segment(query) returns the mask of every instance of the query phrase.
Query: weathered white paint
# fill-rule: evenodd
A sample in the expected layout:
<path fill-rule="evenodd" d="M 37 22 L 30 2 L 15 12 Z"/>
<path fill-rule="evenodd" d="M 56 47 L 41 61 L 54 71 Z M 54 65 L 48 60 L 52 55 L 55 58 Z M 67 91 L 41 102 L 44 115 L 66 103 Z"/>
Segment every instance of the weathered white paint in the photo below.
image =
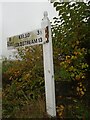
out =
<path fill-rule="evenodd" d="M 43 46 L 43 52 L 44 66 L 44 70 L 45 84 L 46 100 L 46 106 L 47 112 L 50 116 L 55 117 L 56 115 L 56 110 L 55 95 L 55 90 L 54 77 L 53 62 L 53 57 L 52 42 L 51 31 L 51 27 L 50 22 L 48 18 L 48 14 L 45 10 L 44 15 L 44 19 L 43 17 L 41 25 L 43 30 L 42 33 L 44 43 Z M 49 29 L 49 40 L 48 44 L 46 41 L 45 34 L 45 29 L 48 25 Z"/>

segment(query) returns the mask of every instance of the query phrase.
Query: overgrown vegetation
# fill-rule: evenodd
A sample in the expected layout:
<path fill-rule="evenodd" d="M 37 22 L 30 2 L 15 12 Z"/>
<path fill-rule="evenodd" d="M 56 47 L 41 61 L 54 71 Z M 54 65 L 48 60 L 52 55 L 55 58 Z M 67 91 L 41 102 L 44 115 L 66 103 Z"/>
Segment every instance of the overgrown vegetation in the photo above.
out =
<path fill-rule="evenodd" d="M 59 14 L 58 13 L 58 18 L 54 17 L 54 24 L 52 24 L 53 49 L 54 53 L 54 59 L 55 77 L 55 81 L 59 82 L 58 93 L 56 93 L 57 107 L 57 116 L 62 119 L 66 118 L 85 119 L 89 119 L 90 115 L 89 116 L 90 110 L 89 106 L 90 104 L 90 96 L 89 91 L 90 93 L 90 86 L 89 88 L 90 83 L 90 79 L 89 75 L 90 71 L 90 39 L 89 41 L 90 35 L 90 10 L 89 1 L 87 4 L 85 3 L 68 2 L 64 3 L 56 2 L 55 1 L 54 6 Z M 44 82 L 42 50 L 42 46 L 37 46 L 33 47 L 29 47 L 18 49 L 18 55 L 15 55 L 17 59 L 13 61 L 9 60 L 6 59 L 3 63 L 2 69 L 3 95 L 3 118 L 34 118 L 32 117 L 41 118 L 48 117 L 45 111 L 45 101 Z M 62 87 L 62 91 L 59 83 L 62 82 L 63 83 Z M 65 85 L 66 83 L 67 87 Z"/>
<path fill-rule="evenodd" d="M 7 60 L 3 62 L 3 70 L 2 68 L 3 74 L 3 108 L 3 117 L 7 117 L 6 118 L 10 117 L 14 117 L 15 112 L 19 110 L 19 111 L 28 104 L 31 103 L 28 101 L 36 101 L 35 105 L 36 104 L 38 104 L 37 102 L 38 98 L 42 97 L 43 99 L 44 95 L 44 83 L 43 74 L 42 51 L 41 46 L 37 46 L 39 47 L 34 47 L 23 49 L 19 49 L 18 52 L 19 54 L 16 58 L 19 56 L 19 59 L 12 61 Z M 43 101 L 44 103 L 44 100 Z M 39 106 L 38 107 L 39 109 Z"/>
<path fill-rule="evenodd" d="M 56 76 L 56 80 L 73 82 L 71 91 L 74 92 L 71 94 L 74 94 L 74 98 L 71 96 L 69 96 L 70 98 L 69 102 L 71 101 L 72 104 L 73 100 L 76 101 L 77 101 L 75 105 L 76 106 L 74 106 L 70 104 L 69 105 L 67 108 L 66 105 L 68 104 L 62 101 L 64 99 L 59 99 L 63 102 L 62 103 L 58 109 L 59 113 L 58 111 L 59 116 L 63 118 L 68 117 L 79 118 L 85 118 L 89 119 L 89 111 L 90 113 L 89 106 L 90 97 L 89 93 L 90 89 L 89 90 L 90 80 L 89 74 L 90 72 L 90 48 L 90 24 L 90 3 L 76 2 L 65 2 L 59 3 L 61 2 L 55 2 L 54 5 L 55 8 L 58 13 L 58 18 L 55 17 L 54 19 L 54 23 L 52 26 L 53 37 L 54 53 L 55 72 Z M 66 111 L 67 112 L 66 108 L 67 109 L 70 111 L 74 110 L 73 111 L 73 114 L 68 113 L 67 115 Z M 64 98 L 67 102 L 68 100 L 67 98 L 68 96 L 65 98 Z M 63 112 L 63 110 L 65 114 L 62 117 Z M 61 112 L 61 108 L 62 110 L 62 115 Z M 85 112 L 86 110 L 86 114 Z"/>

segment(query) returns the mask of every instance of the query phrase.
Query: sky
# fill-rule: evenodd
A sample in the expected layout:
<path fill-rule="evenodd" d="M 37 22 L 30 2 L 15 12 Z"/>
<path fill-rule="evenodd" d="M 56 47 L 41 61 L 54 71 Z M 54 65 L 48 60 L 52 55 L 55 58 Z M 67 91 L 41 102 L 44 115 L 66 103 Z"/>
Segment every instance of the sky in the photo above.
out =
<path fill-rule="evenodd" d="M 52 20 L 53 22 L 53 16 L 54 18 L 57 14 L 54 7 L 53 6 L 48 0 L 42 0 L 42 2 L 39 1 L 41 0 L 33 0 L 33 3 L 32 1 L 26 2 L 0 2 L 0 32 L 1 30 L 0 35 L 0 55 L 3 54 L 1 55 L 6 56 L 8 57 L 12 52 L 12 50 L 7 50 L 7 37 L 9 37 L 15 35 L 16 35 L 27 32 L 37 29 L 41 28 L 41 23 L 43 16 L 43 12 L 46 11 L 48 12 L 48 16 L 51 22 Z M 2 46 L 1 44 L 2 42 Z M 2 54 L 1 52 L 2 50 Z"/>

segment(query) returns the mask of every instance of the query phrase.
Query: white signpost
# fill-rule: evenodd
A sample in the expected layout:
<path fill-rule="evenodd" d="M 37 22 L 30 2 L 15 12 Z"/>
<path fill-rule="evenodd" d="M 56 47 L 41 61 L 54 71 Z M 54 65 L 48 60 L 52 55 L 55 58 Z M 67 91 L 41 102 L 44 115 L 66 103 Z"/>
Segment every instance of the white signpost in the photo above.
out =
<path fill-rule="evenodd" d="M 54 116 L 52 117 L 56 116 L 56 112 L 55 97 L 55 92 L 54 77 L 53 63 L 53 59 L 52 44 L 51 29 L 50 21 L 49 21 L 48 17 L 48 13 L 46 12 L 44 12 L 44 18 L 43 18 L 41 26 L 42 26 L 43 30 L 43 40 L 45 44 L 43 44 L 43 54 L 44 64 L 44 68 L 45 84 L 46 100 L 46 105 L 47 113 L 52 116 Z"/>
<path fill-rule="evenodd" d="M 52 42 L 51 31 L 51 27 L 50 22 L 48 18 L 48 14 L 45 10 L 44 15 L 44 19 L 43 17 L 41 25 L 42 29 L 35 30 L 31 32 L 26 33 L 11 37 L 8 38 L 7 44 L 7 48 L 9 49 L 12 48 L 10 49 L 16 48 L 22 46 L 22 47 L 25 46 L 30 46 L 39 44 L 43 44 L 43 52 L 44 66 L 44 70 L 45 86 L 46 102 L 46 108 L 48 115 L 49 115 L 53 117 L 57 116 L 56 115 L 56 109 L 55 94 L 55 90 L 54 77 L 53 62 L 53 57 Z"/>

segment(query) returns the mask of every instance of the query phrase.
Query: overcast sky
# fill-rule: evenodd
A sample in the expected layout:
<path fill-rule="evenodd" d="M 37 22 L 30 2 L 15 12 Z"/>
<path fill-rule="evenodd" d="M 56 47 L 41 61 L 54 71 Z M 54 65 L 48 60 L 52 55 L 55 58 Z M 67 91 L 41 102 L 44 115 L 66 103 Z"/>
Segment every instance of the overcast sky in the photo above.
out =
<path fill-rule="evenodd" d="M 48 16 L 50 20 L 51 21 L 52 21 L 54 16 L 56 16 L 56 12 L 51 3 L 50 4 L 48 0 L 42 0 L 42 1 L 41 3 L 40 0 L 36 2 L 35 1 L 35 0 L 32 2 L 9 2 L 5 3 L 7 2 L 2 3 L 2 6 L 0 3 L 0 31 L 3 31 L 2 32 L 2 50 L 2 54 L 7 56 L 10 51 L 7 50 L 7 44 L 6 46 L 7 41 L 7 37 L 20 34 L 26 32 L 28 32 L 35 29 L 41 28 L 41 23 L 43 16 L 43 12 L 46 11 L 48 12 Z M 0 50 L 1 48 L 1 42 L 0 42 Z M 1 18 L 1 14 L 2 16 L 2 21 Z M 1 29 L 1 25 L 2 26 L 2 30 Z M 47 1 L 45 2 L 43 2 L 43 1 Z M 1 34 L 0 32 L 0 36 L 1 36 Z M 1 37 L 0 38 L 0 39 L 1 40 Z M 0 53 L 1 55 L 1 51 Z"/>

